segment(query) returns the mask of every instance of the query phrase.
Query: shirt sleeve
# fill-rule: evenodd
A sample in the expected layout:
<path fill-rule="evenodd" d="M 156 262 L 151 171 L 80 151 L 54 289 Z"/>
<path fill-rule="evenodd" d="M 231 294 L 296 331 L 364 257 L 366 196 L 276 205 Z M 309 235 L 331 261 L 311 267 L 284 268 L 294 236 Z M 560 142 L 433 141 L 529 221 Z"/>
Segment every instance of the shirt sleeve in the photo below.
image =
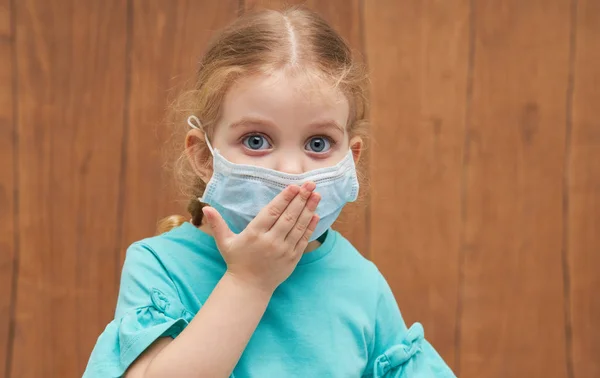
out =
<path fill-rule="evenodd" d="M 408 329 L 403 319 L 393 294 L 386 280 L 381 275 L 380 280 L 380 296 L 378 301 L 372 350 L 363 378 L 455 378 L 455 375 L 431 345 L 424 338 L 424 331 L 422 325 L 416 322 Z"/>
<path fill-rule="evenodd" d="M 193 318 L 193 314 L 185 309 L 179 298 L 176 288 L 164 267 L 151 248 L 139 241 L 128 248 L 121 276 L 120 290 L 114 320 L 109 323 L 97 340 L 84 373 L 83 378 L 108 377 L 121 377 L 138 356 L 156 340 L 161 337 L 176 337 Z"/>

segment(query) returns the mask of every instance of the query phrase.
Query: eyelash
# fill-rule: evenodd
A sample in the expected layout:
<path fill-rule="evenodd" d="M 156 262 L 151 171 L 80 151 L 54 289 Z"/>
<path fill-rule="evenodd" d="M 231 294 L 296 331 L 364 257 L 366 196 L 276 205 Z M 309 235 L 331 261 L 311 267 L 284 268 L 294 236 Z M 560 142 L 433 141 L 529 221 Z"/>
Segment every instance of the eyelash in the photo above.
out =
<path fill-rule="evenodd" d="M 321 138 L 327 141 L 330 145 L 330 147 L 328 151 L 322 152 L 318 152 L 308 151 L 314 154 L 318 154 L 321 155 L 325 154 L 333 149 L 337 143 L 334 139 L 328 136 L 324 135 L 314 135 L 307 139 L 304 144 L 306 146 L 312 139 L 317 138 Z"/>
<path fill-rule="evenodd" d="M 270 138 L 266 135 L 262 133 L 256 132 L 253 132 L 245 134 L 239 138 L 239 143 L 243 145 L 244 147 L 249 149 L 246 145 L 245 147 L 244 141 L 249 138 L 255 136 L 259 136 L 265 138 L 269 145 L 273 146 L 273 143 Z M 258 151 L 262 151 L 260 150 L 255 150 Z"/>
<path fill-rule="evenodd" d="M 257 132 L 250 132 L 252 133 L 247 133 L 241 136 L 239 140 L 240 144 L 247 148 L 244 144 L 244 140 L 253 136 L 259 136 L 264 137 L 271 146 L 274 144 L 270 138 L 265 134 Z M 307 139 L 304 143 L 304 145 L 308 144 L 312 138 L 322 138 L 328 141 L 330 145 L 330 150 L 336 147 L 337 141 L 330 137 L 326 135 L 313 135 Z M 325 153 L 320 153 L 312 152 L 315 154 L 323 154 Z M 259 149 L 255 151 L 260 151 Z"/>

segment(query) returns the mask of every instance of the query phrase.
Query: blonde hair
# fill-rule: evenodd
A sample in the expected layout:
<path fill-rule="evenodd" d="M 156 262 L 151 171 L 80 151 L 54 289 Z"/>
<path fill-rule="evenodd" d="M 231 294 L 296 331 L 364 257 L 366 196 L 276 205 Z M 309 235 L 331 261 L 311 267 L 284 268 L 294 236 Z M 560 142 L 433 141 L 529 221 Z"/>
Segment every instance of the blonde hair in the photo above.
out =
<path fill-rule="evenodd" d="M 333 28 L 317 14 L 301 7 L 293 7 L 283 11 L 264 10 L 243 15 L 214 37 L 200 63 L 192 88 L 182 93 L 172 104 L 171 120 L 175 131 L 173 136 L 178 155 L 173 168 L 180 190 L 190 201 L 188 207 L 194 225 L 201 225 L 203 204 L 198 201 L 207 186 L 197 175 L 189 162 L 188 156 L 206 156 L 205 162 L 208 167 L 212 163 L 204 140 L 180 153 L 187 116 L 194 115 L 201 121 L 203 130 L 210 138 L 221 115 L 221 106 L 226 93 L 236 79 L 255 74 L 268 74 L 281 69 L 289 69 L 305 72 L 309 75 L 333 84 L 343 92 L 350 104 L 350 113 L 347 128 L 350 137 L 357 136 L 366 137 L 368 103 L 366 66 L 356 60 L 349 46 Z M 159 221 L 157 233 L 162 233 L 180 225 L 188 219 L 176 214 Z"/>

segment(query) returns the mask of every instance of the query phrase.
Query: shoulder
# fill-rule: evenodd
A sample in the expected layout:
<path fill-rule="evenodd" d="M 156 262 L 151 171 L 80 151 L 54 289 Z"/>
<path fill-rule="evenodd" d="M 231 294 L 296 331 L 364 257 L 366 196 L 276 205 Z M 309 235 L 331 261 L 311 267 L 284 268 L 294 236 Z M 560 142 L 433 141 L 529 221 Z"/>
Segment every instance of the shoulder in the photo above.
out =
<path fill-rule="evenodd" d="M 147 254 L 151 254 L 156 258 L 160 260 L 170 258 L 172 254 L 171 252 L 184 253 L 189 250 L 189 246 L 186 246 L 185 240 L 180 233 L 177 228 L 159 235 L 149 237 L 135 241 L 128 247 L 126 256 L 146 253 Z"/>
<path fill-rule="evenodd" d="M 217 248 L 213 238 L 198 229 L 190 223 L 186 223 L 164 234 L 143 239 L 135 242 L 128 248 L 122 273 L 123 278 L 130 277 L 129 282 L 134 280 L 150 288 L 155 282 L 164 282 L 173 287 L 183 301 L 189 305 L 192 310 L 197 309 L 206 299 L 226 270 L 226 263 Z"/>
<path fill-rule="evenodd" d="M 204 266 L 201 260 L 209 260 L 218 262 L 222 262 L 222 258 L 219 254 L 213 239 L 189 223 L 184 224 L 160 235 L 149 237 L 132 243 L 128 248 L 126 254 L 126 260 L 133 260 L 137 261 L 147 259 L 163 266 L 164 269 L 169 270 L 176 269 L 181 266 L 188 267 L 193 267 Z"/>
<path fill-rule="evenodd" d="M 343 259 L 345 263 L 352 266 L 360 272 L 360 277 L 364 283 L 369 283 L 372 288 L 379 299 L 382 297 L 389 297 L 391 294 L 391 289 L 385 277 L 377 265 L 362 254 L 342 235 L 340 233 L 336 232 L 337 239 L 336 244 L 344 253 Z"/>
<path fill-rule="evenodd" d="M 336 241 L 335 243 L 336 255 L 333 264 L 344 271 L 344 276 L 349 277 L 353 283 L 352 285 L 356 291 L 356 298 L 364 298 L 363 304 L 369 308 L 369 311 L 374 313 L 383 294 L 385 294 L 386 281 L 376 264 L 371 261 L 357 250 L 348 239 L 339 233 L 335 232 Z"/>
<path fill-rule="evenodd" d="M 149 289 L 160 284 L 164 287 L 170 286 L 172 292 L 181 295 L 183 299 L 188 298 L 195 298 L 190 302 L 197 303 L 196 296 L 204 297 L 204 293 L 210 290 L 212 285 L 216 284 L 225 268 L 225 262 L 215 246 L 212 238 L 198 230 L 192 224 L 185 226 L 180 226 L 166 233 L 137 241 L 131 244 L 127 249 L 121 275 L 121 292 L 129 292 L 131 287 Z"/>
<path fill-rule="evenodd" d="M 168 273 L 173 260 L 170 245 L 166 238 L 161 235 L 133 242 L 127 249 L 126 252 L 122 270 L 122 280 L 128 277 L 133 277 L 137 280 L 147 281 L 151 282 L 159 277 L 166 280 L 171 281 Z"/>
<path fill-rule="evenodd" d="M 360 276 L 364 280 L 363 282 L 372 284 L 371 286 L 376 287 L 380 286 L 380 282 L 383 277 L 378 267 L 353 246 L 351 242 L 338 232 L 334 231 L 336 240 L 335 244 L 335 248 L 338 249 L 341 255 L 337 261 L 346 266 L 344 268 L 349 268 Z"/>
<path fill-rule="evenodd" d="M 374 322 L 386 322 L 393 323 L 397 326 L 404 325 L 396 296 L 392 290 L 388 281 L 378 266 L 360 253 L 348 240 L 338 233 L 336 243 L 343 252 L 343 256 L 339 259 L 345 266 L 353 277 L 353 281 L 359 283 L 361 292 Z"/>

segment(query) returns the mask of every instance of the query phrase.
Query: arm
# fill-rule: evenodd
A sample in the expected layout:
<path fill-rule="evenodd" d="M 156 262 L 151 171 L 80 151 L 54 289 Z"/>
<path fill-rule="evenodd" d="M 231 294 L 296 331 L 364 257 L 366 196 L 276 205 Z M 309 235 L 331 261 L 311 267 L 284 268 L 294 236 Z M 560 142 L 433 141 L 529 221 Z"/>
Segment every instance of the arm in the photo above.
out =
<path fill-rule="evenodd" d="M 374 333 L 374 342 L 368 365 L 362 378 L 413 378 L 422 377 L 455 378 L 454 374 L 435 350 L 424 337 L 424 331 L 422 325 L 416 322 L 408 329 L 403 319 L 392 291 L 384 277 L 380 275 L 379 280 L 380 294 L 377 306 Z"/>
<path fill-rule="evenodd" d="M 229 377 L 266 309 L 272 293 L 267 291 L 257 289 L 239 280 L 231 274 L 225 274 L 201 309 L 187 327 L 176 339 L 164 338 L 154 343 L 151 348 L 134 363 L 126 374 L 126 378 L 140 378 L 163 377 L 167 375 L 182 377 Z"/>
<path fill-rule="evenodd" d="M 319 194 L 311 194 L 315 187 L 314 183 L 300 187 L 289 187 L 274 199 L 250 224 L 243 232 L 237 235 L 230 231 L 225 222 L 214 208 L 205 208 L 204 212 L 219 249 L 228 266 L 227 272 L 218 283 L 206 302 L 186 328 L 173 341 L 157 341 L 143 358 L 138 358 L 127 374 L 128 378 L 150 378 L 167 376 L 225 378 L 230 376 L 264 313 L 275 288 L 290 275 L 301 257 L 318 220 L 314 213 L 320 199 Z"/>

